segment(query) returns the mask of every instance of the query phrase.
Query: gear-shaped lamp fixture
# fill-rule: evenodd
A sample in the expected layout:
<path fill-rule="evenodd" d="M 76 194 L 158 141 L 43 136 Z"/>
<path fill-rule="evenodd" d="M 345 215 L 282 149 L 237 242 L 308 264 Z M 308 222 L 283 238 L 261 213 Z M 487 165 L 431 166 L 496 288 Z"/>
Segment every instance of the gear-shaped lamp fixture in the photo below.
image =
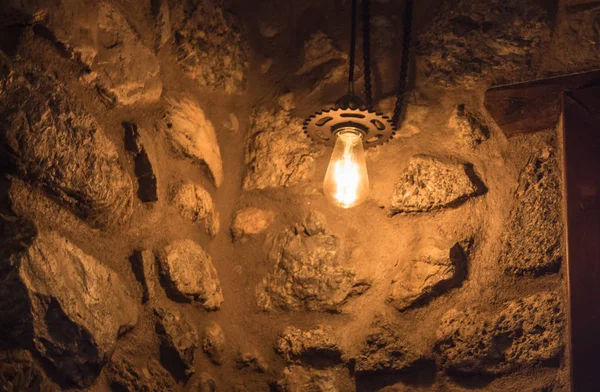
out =
<path fill-rule="evenodd" d="M 400 114 L 406 76 L 406 52 L 410 37 L 410 18 L 407 25 L 405 18 L 405 49 L 401 71 L 400 89 L 393 120 L 371 109 L 371 97 L 369 51 L 369 0 L 363 0 L 364 33 L 363 42 L 365 67 L 364 72 L 366 103 L 354 93 L 354 68 L 356 25 L 356 0 L 352 0 L 352 9 L 349 81 L 348 93 L 336 102 L 335 107 L 314 113 L 304 120 L 303 130 L 314 141 L 333 147 L 332 155 L 326 173 L 323 186 L 324 194 L 331 203 L 343 208 L 351 208 L 365 201 L 369 193 L 369 183 L 364 148 L 382 144 L 390 140 L 396 132 L 395 124 Z M 411 0 L 407 0 L 407 13 L 412 11 Z"/>

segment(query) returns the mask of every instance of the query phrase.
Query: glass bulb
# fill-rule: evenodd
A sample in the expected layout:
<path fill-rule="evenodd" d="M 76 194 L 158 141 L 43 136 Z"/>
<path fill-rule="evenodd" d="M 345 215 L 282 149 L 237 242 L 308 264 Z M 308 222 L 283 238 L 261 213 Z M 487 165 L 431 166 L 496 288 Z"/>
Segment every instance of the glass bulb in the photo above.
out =
<path fill-rule="evenodd" d="M 324 192 L 329 201 L 338 206 L 345 208 L 351 208 L 363 202 L 367 199 L 369 192 L 369 184 L 364 149 L 362 141 L 362 135 L 356 128 L 345 128 L 336 133 L 337 138 L 327 170 L 324 181 Z"/>

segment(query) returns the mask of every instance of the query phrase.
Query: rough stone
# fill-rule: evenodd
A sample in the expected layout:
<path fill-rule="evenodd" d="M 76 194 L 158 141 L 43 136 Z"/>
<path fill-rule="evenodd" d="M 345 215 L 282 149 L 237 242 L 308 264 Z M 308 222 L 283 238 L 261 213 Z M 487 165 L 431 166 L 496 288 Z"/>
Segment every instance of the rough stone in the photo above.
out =
<path fill-rule="evenodd" d="M 269 368 L 266 362 L 260 354 L 256 350 L 251 352 L 240 352 L 236 360 L 236 364 L 238 369 L 250 369 L 258 373 L 263 373 L 268 372 Z"/>
<path fill-rule="evenodd" d="M 461 104 L 456 106 L 449 119 L 448 124 L 449 128 L 455 131 L 457 137 L 460 143 L 469 147 L 474 148 L 476 147 L 484 141 L 489 139 L 489 129 L 483 120 L 480 116 L 465 109 L 465 105 Z"/>
<path fill-rule="evenodd" d="M 125 148 L 133 154 L 134 158 L 134 171 L 138 180 L 138 196 L 142 202 L 154 202 L 158 200 L 157 179 L 150 161 L 148 153 L 143 145 L 141 136 L 137 128 L 137 124 L 124 122 L 123 125 L 125 133 Z"/>
<path fill-rule="evenodd" d="M 215 310 L 219 309 L 223 301 L 220 282 L 216 270 L 213 265 L 210 256 L 197 244 L 191 240 L 184 239 L 173 241 L 158 253 L 160 275 L 166 291 L 170 298 L 182 302 L 194 302 L 199 304 L 207 310 Z"/>
<path fill-rule="evenodd" d="M 551 71 L 563 73 L 566 68 L 571 73 L 579 71 L 587 71 L 591 69 L 590 64 L 598 64 L 600 60 L 600 9 L 594 3 L 580 2 L 570 2 L 565 5 L 566 12 L 561 13 L 561 23 L 556 24 L 552 45 L 547 56 L 553 60 L 550 65 Z"/>
<path fill-rule="evenodd" d="M 562 305 L 556 293 L 542 293 L 506 303 L 500 312 L 485 314 L 474 308 L 463 310 L 453 309 L 445 314 L 436 333 L 437 340 L 436 349 L 440 365 L 444 368 L 465 373 L 501 374 L 536 366 L 556 363 L 564 348 L 563 333 L 566 321 Z"/>
<path fill-rule="evenodd" d="M 313 80 L 312 94 L 322 90 L 325 86 L 341 82 L 346 77 L 348 65 L 347 66 L 348 55 L 335 47 L 332 40 L 324 33 L 320 31 L 312 34 L 310 38 L 304 44 L 304 49 L 303 64 L 295 74 L 301 76 L 307 76 Z"/>
<path fill-rule="evenodd" d="M 12 168 L 19 176 L 43 188 L 49 196 L 95 227 L 105 227 L 127 221 L 132 214 L 133 186 L 130 178 L 120 167 L 116 148 L 107 138 L 95 119 L 88 113 L 67 89 L 56 80 L 33 69 L 8 71 L 0 66 L 0 147 Z"/>
<path fill-rule="evenodd" d="M 0 330 L 6 342 L 13 342 L 16 346 L 26 348 L 33 347 L 38 354 L 57 369 L 65 379 L 81 387 L 87 387 L 93 383 L 115 347 L 117 338 L 136 325 L 139 309 L 117 274 L 55 232 L 44 232 L 22 241 L 22 251 L 14 252 L 0 270 L 0 280 L 2 284 L 0 290 Z"/>
<path fill-rule="evenodd" d="M 167 0 L 160 0 L 151 4 L 157 4 L 156 10 L 154 7 L 152 12 L 156 14 L 155 18 L 156 22 L 157 40 L 156 46 L 160 48 L 170 41 L 172 37 L 170 14 L 169 4 Z"/>
<path fill-rule="evenodd" d="M 272 248 L 268 257 L 273 266 L 272 272 L 257 285 L 258 304 L 261 309 L 266 310 L 278 309 L 283 310 L 307 310 L 333 312 L 340 312 L 342 307 L 349 298 L 362 294 L 370 287 L 369 283 L 356 279 L 354 272 L 339 265 L 337 261 L 341 246 L 338 237 L 326 231 L 316 233 L 312 235 L 307 232 L 305 226 L 300 226 L 303 231 L 286 228 L 275 237 Z"/>
<path fill-rule="evenodd" d="M 191 378 L 186 385 L 184 390 L 187 392 L 217 392 L 217 384 L 214 378 L 209 373 L 203 372 L 196 376 Z"/>
<path fill-rule="evenodd" d="M 59 392 L 61 389 L 46 377 L 40 366 L 35 363 L 30 352 L 23 350 L 17 350 L 13 351 L 4 351 L 0 352 L 0 390 L 10 392 L 30 391 L 33 392 Z"/>
<path fill-rule="evenodd" d="M 205 328 L 202 341 L 202 350 L 208 355 L 212 362 L 218 365 L 222 364 L 225 358 L 226 341 L 224 333 L 220 325 L 213 321 L 211 321 Z"/>
<path fill-rule="evenodd" d="M 106 368 L 105 374 L 109 385 L 112 390 L 132 392 L 166 392 L 173 391 L 176 387 L 175 383 L 168 372 L 155 360 L 150 360 L 140 366 L 133 363 L 122 354 L 118 353 L 113 356 Z"/>
<path fill-rule="evenodd" d="M 175 99 L 167 99 L 168 108 L 164 120 L 163 129 L 175 148 L 184 155 L 207 167 L 214 183 L 218 187 L 223 183 L 223 170 L 220 150 L 214 128 L 212 124 L 205 115 L 204 112 L 196 103 L 189 99 L 173 100 Z"/>
<path fill-rule="evenodd" d="M 149 250 L 135 250 L 130 259 L 135 276 L 138 281 L 142 286 L 143 291 L 142 298 L 142 302 L 145 303 L 155 298 L 156 288 L 155 282 L 156 276 L 156 261 L 154 253 Z"/>
<path fill-rule="evenodd" d="M 150 49 L 143 44 L 139 35 L 123 14 L 107 2 L 89 3 L 69 1 L 71 2 L 49 3 L 37 2 L 40 6 L 34 11 L 40 24 L 34 27 L 39 31 L 45 29 L 43 36 L 50 39 L 68 55 L 80 61 L 84 72 L 82 79 L 95 85 L 107 103 L 113 104 L 117 102 L 126 105 L 155 102 L 160 98 L 162 91 L 162 83 L 159 76 L 160 68 L 158 60 Z"/>
<path fill-rule="evenodd" d="M 495 76 L 501 81 L 506 81 L 510 78 L 527 78 L 530 71 L 536 68 L 530 65 L 540 53 L 540 49 L 550 38 L 550 24 L 547 12 L 535 1 L 509 0 L 460 0 L 441 4 L 425 32 L 420 35 L 417 50 L 424 64 L 425 74 L 432 81 L 443 86 L 460 85 L 471 87 L 491 76 Z"/>
<path fill-rule="evenodd" d="M 342 351 L 332 336 L 332 331 L 328 328 L 323 328 L 319 327 L 307 331 L 303 331 L 294 327 L 287 327 L 279 337 L 275 346 L 275 350 L 288 362 L 302 361 L 310 363 L 317 362 L 327 362 L 330 364 L 335 364 L 341 362 Z"/>
<path fill-rule="evenodd" d="M 424 359 L 424 355 L 406 344 L 403 338 L 399 336 L 394 327 L 386 324 L 377 327 L 366 339 L 366 346 L 355 360 L 354 371 L 358 378 L 364 375 L 375 374 L 395 373 L 404 371 L 411 368 L 418 361 Z"/>
<path fill-rule="evenodd" d="M 186 319 L 184 315 L 176 311 L 163 309 L 155 309 L 157 320 L 155 329 L 160 339 L 161 347 L 161 359 L 165 362 L 171 362 L 174 358 L 178 361 L 185 371 L 186 375 L 194 374 L 194 365 L 195 351 L 199 346 L 199 338 L 195 327 Z"/>
<path fill-rule="evenodd" d="M 105 2 L 98 3 L 99 9 L 97 39 L 98 53 L 91 64 L 91 69 L 96 77 L 95 81 L 116 97 L 119 103 L 126 105 L 155 102 L 160 98 L 162 91 L 162 82 L 159 76 L 160 68 L 158 60 L 150 48 L 144 46 L 134 29 L 120 12 Z"/>
<path fill-rule="evenodd" d="M 413 307 L 423 305 L 433 298 L 451 289 L 460 285 L 466 276 L 466 253 L 461 244 L 456 243 L 449 250 L 431 246 L 421 257 L 411 261 L 393 280 L 388 302 L 398 310 L 403 311 Z"/>
<path fill-rule="evenodd" d="M 246 81 L 246 75 L 249 65 L 249 48 L 239 27 L 243 25 L 230 14 L 222 9 L 220 3 L 209 0 L 200 0 L 188 9 L 184 9 L 185 2 L 179 3 L 173 14 L 176 53 L 178 62 L 189 77 L 193 79 L 200 85 L 215 90 L 220 90 L 230 93 L 239 93 L 245 89 Z"/>
<path fill-rule="evenodd" d="M 232 225 L 231 232 L 233 240 L 244 242 L 251 236 L 257 235 L 263 232 L 274 222 L 275 216 L 273 212 L 251 207 L 249 207 L 237 212 Z"/>
<path fill-rule="evenodd" d="M 500 257 L 500 262 L 508 272 L 516 274 L 531 274 L 536 275 L 558 271 L 562 258 L 562 249 L 561 240 L 563 232 L 562 207 L 562 202 L 560 182 L 561 175 L 556 150 L 551 147 L 546 147 L 533 156 L 520 175 L 518 188 L 515 194 L 515 203 L 503 235 L 502 241 L 504 245 Z"/>
<path fill-rule="evenodd" d="M 314 171 L 314 163 L 316 158 L 321 156 L 323 149 L 310 141 L 303 132 L 300 120 L 292 117 L 288 111 L 283 110 L 273 111 L 262 108 L 254 112 L 251 118 L 250 135 L 247 141 L 245 158 L 246 170 L 243 186 L 245 190 L 256 190 L 268 188 L 287 187 L 296 185 L 310 179 Z"/>
<path fill-rule="evenodd" d="M 296 366 L 291 366 L 284 369 L 281 377 L 276 383 L 274 387 L 277 392 L 339 392 L 340 390 L 336 384 L 336 376 L 331 370 L 318 370 Z"/>
<path fill-rule="evenodd" d="M 210 195 L 205 189 L 198 185 L 190 182 L 186 182 L 177 184 L 171 188 L 171 203 L 176 206 L 181 216 L 192 223 L 201 222 L 209 236 L 214 238 L 218 233 L 220 226 L 219 214 L 215 209 L 214 204 Z"/>
<path fill-rule="evenodd" d="M 473 181 L 479 182 L 468 165 L 457 163 L 446 163 L 432 157 L 418 155 L 411 158 L 407 167 L 401 174 L 391 201 L 391 214 L 426 212 L 460 205 L 469 198 L 482 194 L 481 186 Z"/>

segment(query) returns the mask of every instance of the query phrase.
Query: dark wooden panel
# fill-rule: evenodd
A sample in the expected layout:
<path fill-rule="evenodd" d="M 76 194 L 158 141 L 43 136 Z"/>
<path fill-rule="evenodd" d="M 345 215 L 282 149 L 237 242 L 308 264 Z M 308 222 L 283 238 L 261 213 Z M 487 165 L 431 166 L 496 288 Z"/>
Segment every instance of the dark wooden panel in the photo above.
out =
<path fill-rule="evenodd" d="M 531 133 L 551 128 L 557 125 L 561 112 L 561 106 L 560 97 L 562 92 L 577 89 L 595 84 L 600 86 L 600 70 L 590 72 L 534 81 L 510 85 L 494 87 L 486 91 L 484 104 L 486 109 L 508 137 L 523 133 Z"/>
<path fill-rule="evenodd" d="M 569 294 L 572 387 L 574 392 L 600 392 L 600 206 L 600 120 L 597 116 L 600 112 L 600 88 L 563 93 L 563 103 L 564 117 L 563 136 L 565 156 L 564 164 L 565 182 L 565 201 L 567 221 L 567 270 Z"/>

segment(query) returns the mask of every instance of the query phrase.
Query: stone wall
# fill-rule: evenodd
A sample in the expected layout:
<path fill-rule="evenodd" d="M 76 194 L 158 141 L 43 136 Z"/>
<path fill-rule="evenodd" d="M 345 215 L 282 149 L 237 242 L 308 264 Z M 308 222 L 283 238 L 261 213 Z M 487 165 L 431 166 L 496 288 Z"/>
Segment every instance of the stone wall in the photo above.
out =
<path fill-rule="evenodd" d="M 483 92 L 491 85 L 600 67 L 597 48 L 600 7 L 569 8 L 563 2 L 474 0 L 416 2 L 410 85 L 403 125 L 393 140 L 366 153 L 372 191 L 368 202 L 348 211 L 329 206 L 320 190 L 330 152 L 306 139 L 300 123 L 309 113 L 331 105 L 344 91 L 348 57 L 348 2 L 172 0 L 81 1 L 7 0 L 0 7 L 0 145 L 2 158 L 0 297 L 0 390 L 178 391 L 468 391 L 567 391 L 568 379 L 561 195 L 561 149 L 556 129 L 507 139 L 483 109 Z M 403 2 L 372 2 L 374 90 L 379 111 L 392 112 L 402 36 Z M 358 89 L 362 88 L 362 65 L 357 65 Z"/>

